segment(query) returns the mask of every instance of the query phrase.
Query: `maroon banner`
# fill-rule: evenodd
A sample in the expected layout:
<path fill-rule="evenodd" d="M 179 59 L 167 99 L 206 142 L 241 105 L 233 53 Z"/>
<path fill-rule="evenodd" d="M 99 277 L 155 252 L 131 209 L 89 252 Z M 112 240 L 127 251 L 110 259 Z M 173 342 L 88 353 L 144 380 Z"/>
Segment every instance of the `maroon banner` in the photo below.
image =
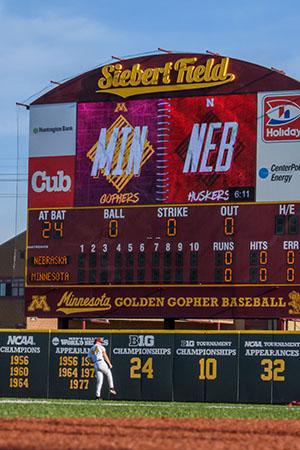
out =
<path fill-rule="evenodd" d="M 26 293 L 26 315 L 44 317 L 67 317 L 148 318 L 212 318 L 216 319 L 225 318 L 296 318 L 300 317 L 300 289 L 291 287 L 227 287 L 203 288 L 196 287 L 142 288 L 123 287 L 107 289 L 103 288 L 70 288 L 60 289 L 38 288 L 27 288 Z"/>

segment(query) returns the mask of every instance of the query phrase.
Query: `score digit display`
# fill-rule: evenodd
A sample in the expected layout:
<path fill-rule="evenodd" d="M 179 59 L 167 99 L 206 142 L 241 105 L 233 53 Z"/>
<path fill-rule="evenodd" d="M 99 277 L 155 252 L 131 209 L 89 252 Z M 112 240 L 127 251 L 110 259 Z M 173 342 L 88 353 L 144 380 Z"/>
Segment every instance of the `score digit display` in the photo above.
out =
<path fill-rule="evenodd" d="M 299 204 L 290 205 L 288 210 L 284 204 L 261 205 L 253 204 L 225 204 L 227 205 L 184 206 L 103 208 L 86 208 L 63 210 L 64 220 L 59 225 L 59 240 L 55 234 L 51 237 L 45 234 L 44 219 L 45 211 L 33 210 L 29 212 L 29 225 L 33 232 L 28 244 L 27 286 L 87 286 L 91 285 L 108 287 L 133 285 L 140 286 L 197 285 L 197 290 L 206 286 L 233 285 L 287 285 L 300 282 L 299 241 L 299 224 L 300 208 Z M 47 221 L 50 225 L 55 230 L 55 222 Z M 113 215 L 118 219 L 110 219 Z"/>

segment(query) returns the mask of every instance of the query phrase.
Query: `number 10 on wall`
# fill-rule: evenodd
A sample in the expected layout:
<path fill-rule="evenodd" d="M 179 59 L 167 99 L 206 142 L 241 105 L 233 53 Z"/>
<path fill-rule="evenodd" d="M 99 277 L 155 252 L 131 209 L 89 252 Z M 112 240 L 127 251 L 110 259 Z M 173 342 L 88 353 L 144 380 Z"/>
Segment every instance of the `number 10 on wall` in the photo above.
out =
<path fill-rule="evenodd" d="M 217 360 L 214 358 L 201 358 L 199 361 L 199 374 L 198 379 L 201 380 L 206 380 L 211 381 L 216 380 L 217 376 Z"/>

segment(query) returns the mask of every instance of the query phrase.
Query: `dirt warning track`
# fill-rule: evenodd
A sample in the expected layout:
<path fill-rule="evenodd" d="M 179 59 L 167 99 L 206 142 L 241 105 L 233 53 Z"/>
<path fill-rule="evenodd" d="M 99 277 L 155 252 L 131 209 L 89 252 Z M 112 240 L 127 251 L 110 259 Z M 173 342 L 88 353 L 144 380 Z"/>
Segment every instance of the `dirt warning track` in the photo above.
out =
<path fill-rule="evenodd" d="M 231 450 L 242 449 L 265 450 L 300 449 L 300 425 L 298 420 L 251 420 L 213 419 L 174 419 L 170 418 L 148 419 L 144 418 L 118 419 L 77 419 L 68 418 L 52 419 L 21 419 L 2 418 L 0 424 L 0 449 L 9 450 L 22 449 L 51 450 L 92 449 L 148 450 L 152 449 L 175 450 L 180 449 Z"/>

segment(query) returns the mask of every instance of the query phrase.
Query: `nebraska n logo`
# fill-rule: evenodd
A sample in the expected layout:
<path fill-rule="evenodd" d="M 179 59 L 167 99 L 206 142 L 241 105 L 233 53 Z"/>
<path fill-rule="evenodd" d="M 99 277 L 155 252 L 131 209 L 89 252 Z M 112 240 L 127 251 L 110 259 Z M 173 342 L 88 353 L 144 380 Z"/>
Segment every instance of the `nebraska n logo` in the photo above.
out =
<path fill-rule="evenodd" d="M 45 295 L 42 296 L 34 295 L 32 296 L 32 300 L 28 308 L 28 311 L 32 311 L 41 310 L 45 312 L 48 311 L 50 311 L 50 308 L 47 303 L 47 296 Z"/>
<path fill-rule="evenodd" d="M 120 193 L 133 176 L 140 176 L 141 169 L 154 152 L 154 150 L 147 138 L 148 132 L 148 126 L 138 126 L 134 127 L 126 120 L 124 116 L 120 115 L 109 129 L 101 128 L 99 139 L 92 148 L 88 151 L 87 156 L 93 163 L 91 174 L 92 177 L 99 177 L 100 172 Z"/>

